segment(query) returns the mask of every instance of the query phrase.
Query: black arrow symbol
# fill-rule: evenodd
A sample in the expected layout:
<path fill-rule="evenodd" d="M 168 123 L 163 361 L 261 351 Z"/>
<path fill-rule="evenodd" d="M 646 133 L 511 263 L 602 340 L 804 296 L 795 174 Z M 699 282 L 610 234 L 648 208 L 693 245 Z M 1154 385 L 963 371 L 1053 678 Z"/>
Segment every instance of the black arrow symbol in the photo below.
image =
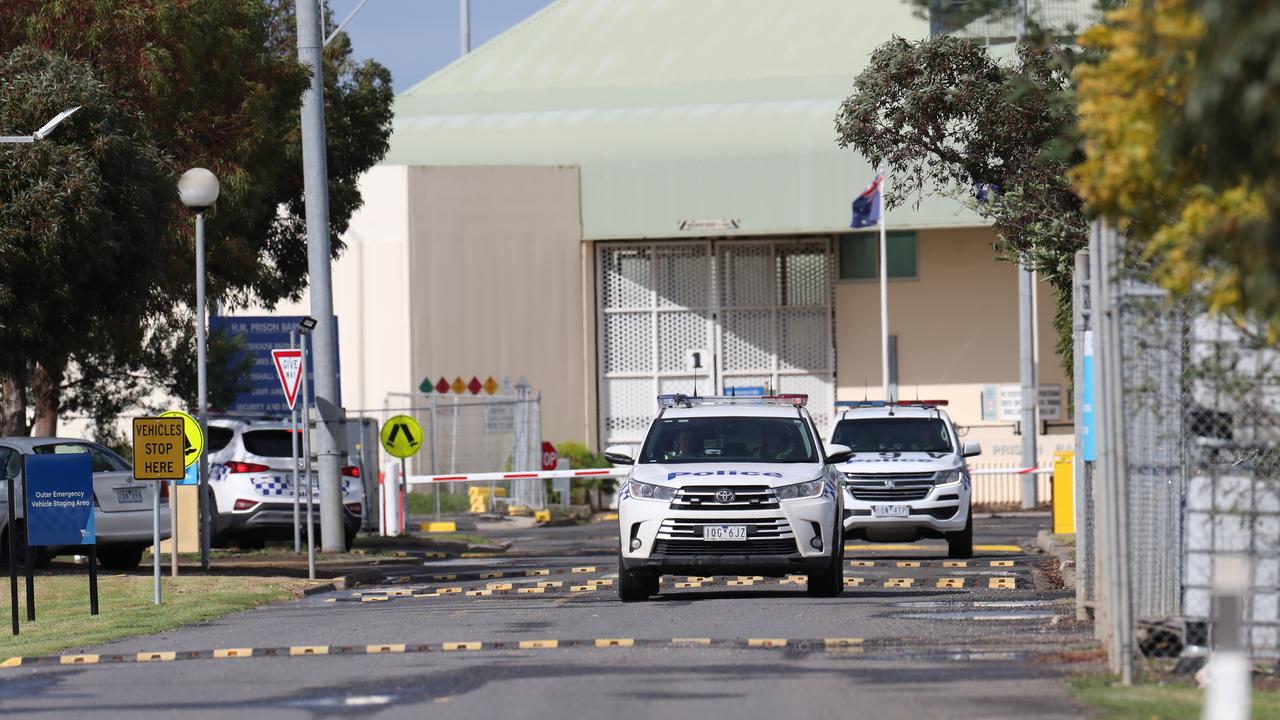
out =
<path fill-rule="evenodd" d="M 393 428 L 388 440 L 388 444 L 395 445 L 397 436 L 403 431 L 410 446 L 415 448 L 420 443 L 414 439 L 409 427 L 406 423 L 397 423 Z"/>

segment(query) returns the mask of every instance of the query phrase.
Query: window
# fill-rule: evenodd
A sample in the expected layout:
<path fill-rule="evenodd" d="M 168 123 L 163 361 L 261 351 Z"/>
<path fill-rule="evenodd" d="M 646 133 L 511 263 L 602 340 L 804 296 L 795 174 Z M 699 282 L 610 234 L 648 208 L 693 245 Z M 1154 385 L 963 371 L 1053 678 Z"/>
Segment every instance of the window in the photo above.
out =
<path fill-rule="evenodd" d="M 36 454 L 64 454 L 89 453 L 92 458 L 92 471 L 96 473 L 129 470 L 129 466 L 121 459 L 113 453 L 107 450 L 81 443 L 54 443 L 37 446 L 33 449 Z"/>
<path fill-rule="evenodd" d="M 839 267 L 841 280 L 874 280 L 879 278 L 879 233 L 861 233 L 841 236 L 839 244 Z M 888 255 L 887 273 L 889 278 L 916 278 L 917 272 L 916 233 L 909 232 L 888 232 L 886 236 Z"/>
<path fill-rule="evenodd" d="M 234 430 L 225 427 L 215 426 L 209 426 L 207 429 L 206 452 L 210 453 L 217 452 L 223 449 L 230 443 L 234 436 Z"/>
<path fill-rule="evenodd" d="M 264 457 L 276 457 L 291 458 L 293 453 L 293 436 L 290 430 L 284 429 L 271 429 L 269 430 L 257 430 L 245 432 L 242 437 L 246 451 L 251 454 Z"/>
<path fill-rule="evenodd" d="M 660 420 L 649 434 L 641 454 L 640 463 L 704 463 L 751 462 L 819 463 L 806 422 L 799 418 L 696 417 Z"/>
<path fill-rule="evenodd" d="M 945 453 L 953 452 L 950 434 L 945 423 L 937 419 L 913 418 L 871 418 L 873 419 L 844 420 L 837 425 L 833 438 L 834 443 L 849 446 L 855 453 L 866 452 L 922 452 Z"/>

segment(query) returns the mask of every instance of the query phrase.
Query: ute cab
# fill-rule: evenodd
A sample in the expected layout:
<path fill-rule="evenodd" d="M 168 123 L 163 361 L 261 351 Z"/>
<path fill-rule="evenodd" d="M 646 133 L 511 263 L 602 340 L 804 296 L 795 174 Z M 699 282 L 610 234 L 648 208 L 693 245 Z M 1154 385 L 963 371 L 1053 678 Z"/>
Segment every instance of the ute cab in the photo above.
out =
<path fill-rule="evenodd" d="M 978 442 L 961 442 L 955 426 L 942 408 L 946 401 L 923 401 L 905 402 L 864 401 L 836 403 L 838 414 L 831 432 L 830 443 L 848 446 L 851 454 L 838 467 L 844 479 L 844 529 L 847 536 L 873 541 L 913 541 L 924 538 L 946 539 L 950 558 L 970 558 L 973 551 L 971 480 L 965 459 L 981 453 Z"/>
<path fill-rule="evenodd" d="M 605 452 L 611 462 L 633 468 L 619 491 L 619 594 L 623 601 L 641 600 L 657 593 L 662 574 L 718 575 L 747 573 L 773 577 L 791 573 L 806 574 L 811 595 L 834 596 L 843 590 L 843 553 L 841 477 L 834 465 L 847 459 L 848 449 L 833 445 L 825 447 L 800 395 L 761 397 L 691 397 L 673 395 L 659 397 L 659 409 L 641 446 L 611 446 Z"/>

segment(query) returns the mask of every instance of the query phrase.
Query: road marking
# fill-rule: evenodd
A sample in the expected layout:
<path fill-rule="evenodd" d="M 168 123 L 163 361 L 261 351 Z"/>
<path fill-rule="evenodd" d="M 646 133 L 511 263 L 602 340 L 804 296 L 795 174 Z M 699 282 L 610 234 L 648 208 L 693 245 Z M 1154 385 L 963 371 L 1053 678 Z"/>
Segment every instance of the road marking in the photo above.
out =
<path fill-rule="evenodd" d="M 558 588 L 563 587 L 564 583 L 561 581 L 539 581 L 536 586 L 540 588 Z"/>
<path fill-rule="evenodd" d="M 993 560 L 989 562 L 991 567 L 1011 567 L 1015 564 L 1010 560 Z"/>
<path fill-rule="evenodd" d="M 554 639 L 546 639 L 542 640 L 523 640 L 519 642 L 519 649 L 554 649 L 559 647 L 559 641 Z"/>
<path fill-rule="evenodd" d="M 550 575 L 550 569 L 536 569 L 526 571 L 525 575 L 529 577 L 542 576 L 546 576 Z"/>
<path fill-rule="evenodd" d="M 593 591 L 596 589 L 592 586 L 586 585 L 576 585 L 570 587 L 570 592 L 576 593 Z"/>
<path fill-rule="evenodd" d="M 788 641 L 786 639 L 774 638 L 752 638 L 748 640 L 748 647 L 764 647 L 768 648 L 781 647 L 785 647 Z"/>
<path fill-rule="evenodd" d="M 861 638 L 824 638 L 824 646 L 828 648 L 837 647 L 861 646 L 865 641 Z"/>
<path fill-rule="evenodd" d="M 509 590 L 513 589 L 513 583 L 488 583 L 486 587 L 490 590 Z"/>
<path fill-rule="evenodd" d="M 755 581 L 751 580 L 730 580 L 725 584 L 731 586 L 751 586 L 755 584 Z"/>
<path fill-rule="evenodd" d="M 595 640 L 595 647 L 634 647 L 634 639 L 628 638 L 599 638 Z"/>
<path fill-rule="evenodd" d="M 10 657 L 0 663 L 0 668 L 5 668 L 20 667 L 23 662 L 23 657 L 19 656 Z"/>
<path fill-rule="evenodd" d="M 367 603 L 372 602 L 384 602 L 389 600 L 389 597 L 385 596 L 369 596 L 360 598 L 361 602 Z"/>
<path fill-rule="evenodd" d="M 592 573 L 597 571 L 595 566 L 584 566 L 580 567 L 575 567 L 571 569 L 571 573 L 575 574 Z"/>
<path fill-rule="evenodd" d="M 680 589 L 699 588 L 703 586 L 702 583 L 694 582 L 677 582 L 673 585 L 676 589 Z"/>
<path fill-rule="evenodd" d="M 853 567 L 872 567 L 876 566 L 874 561 L 854 560 L 849 563 Z"/>
<path fill-rule="evenodd" d="M 860 587 L 864 582 L 866 578 L 860 577 L 844 577 L 844 583 L 845 587 Z"/>
<path fill-rule="evenodd" d="M 964 588 L 964 578 L 938 578 L 936 585 L 937 588 Z"/>
<path fill-rule="evenodd" d="M 546 588 L 540 587 L 522 587 L 524 588 L 519 588 L 517 592 L 520 594 L 538 594 L 545 593 Z"/>
<path fill-rule="evenodd" d="M 504 577 L 504 573 L 500 571 L 496 572 L 482 572 L 478 575 L 480 579 L 485 579 L 500 578 Z"/>
<path fill-rule="evenodd" d="M 968 563 L 965 561 L 943 561 L 943 568 L 964 568 L 968 566 Z"/>
<path fill-rule="evenodd" d="M 896 566 L 900 568 L 917 568 L 921 567 L 921 563 L 918 561 L 901 561 L 896 563 Z"/>
<path fill-rule="evenodd" d="M 471 641 L 466 642 L 446 642 L 442 643 L 442 651 L 480 651 L 483 643 Z"/>
<path fill-rule="evenodd" d="M 309 655 L 327 655 L 329 652 L 329 646 L 291 646 L 289 650 L 290 656 Z"/>
<path fill-rule="evenodd" d="M 227 658 L 232 658 L 251 657 L 254 651 L 250 648 L 227 648 L 223 649 L 215 649 L 213 652 L 213 657 L 218 659 Z"/>
<path fill-rule="evenodd" d="M 449 587 L 441 588 L 437 589 L 436 592 L 439 595 L 457 594 L 463 592 L 463 588 L 458 586 Z"/>
<path fill-rule="evenodd" d="M 686 579 L 687 582 L 713 583 L 715 582 L 715 578 L 711 576 L 688 576 Z"/>
<path fill-rule="evenodd" d="M 935 552 L 947 552 L 947 547 L 943 545 L 891 544 L 847 544 L 845 548 L 846 552 L 875 551 Z M 1013 545 L 973 545 L 974 551 L 1018 553 L 1024 552 L 1021 547 Z"/>
<path fill-rule="evenodd" d="M 695 645 L 711 645 L 711 638 L 673 638 L 670 644 Z"/>
<path fill-rule="evenodd" d="M 371 644 L 366 646 L 366 654 L 404 653 L 406 649 L 406 645 L 402 644 Z"/>
<path fill-rule="evenodd" d="M 914 578 L 892 578 L 885 581 L 884 586 L 886 588 L 909 588 L 913 586 Z"/>
<path fill-rule="evenodd" d="M 994 577 L 989 579 L 989 588 L 994 589 L 1016 589 L 1016 582 L 1014 578 L 1002 578 Z"/>
<path fill-rule="evenodd" d="M 98 664 L 99 660 L 99 655 L 95 654 L 83 654 L 79 655 L 66 655 L 60 656 L 60 663 L 63 665 L 90 664 Z"/>
<path fill-rule="evenodd" d="M 161 651 L 159 652 L 140 652 L 136 654 L 136 662 L 164 662 L 176 660 L 176 653 L 171 651 Z"/>
<path fill-rule="evenodd" d="M 472 597 L 481 596 L 490 596 L 493 594 L 493 590 L 485 589 L 483 590 L 476 590 L 468 591 L 464 594 Z"/>

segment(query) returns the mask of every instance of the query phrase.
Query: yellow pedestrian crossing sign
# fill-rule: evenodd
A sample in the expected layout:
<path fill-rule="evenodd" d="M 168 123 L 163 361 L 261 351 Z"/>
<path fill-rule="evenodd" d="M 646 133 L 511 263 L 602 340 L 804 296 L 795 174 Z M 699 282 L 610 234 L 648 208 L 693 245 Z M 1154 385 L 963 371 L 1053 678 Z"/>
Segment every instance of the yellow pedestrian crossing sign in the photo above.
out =
<path fill-rule="evenodd" d="M 423 435 L 421 425 L 413 418 L 406 415 L 399 415 L 391 418 L 383 425 L 380 435 L 381 442 L 385 450 L 391 455 L 398 458 L 407 458 L 415 454 L 422 446 Z"/>
<path fill-rule="evenodd" d="M 197 461 L 204 448 L 204 437 L 199 424 L 195 418 L 184 412 L 174 410 L 161 413 L 160 417 L 171 418 L 182 418 L 184 427 L 184 440 L 183 455 L 185 467 L 189 467 Z"/>

